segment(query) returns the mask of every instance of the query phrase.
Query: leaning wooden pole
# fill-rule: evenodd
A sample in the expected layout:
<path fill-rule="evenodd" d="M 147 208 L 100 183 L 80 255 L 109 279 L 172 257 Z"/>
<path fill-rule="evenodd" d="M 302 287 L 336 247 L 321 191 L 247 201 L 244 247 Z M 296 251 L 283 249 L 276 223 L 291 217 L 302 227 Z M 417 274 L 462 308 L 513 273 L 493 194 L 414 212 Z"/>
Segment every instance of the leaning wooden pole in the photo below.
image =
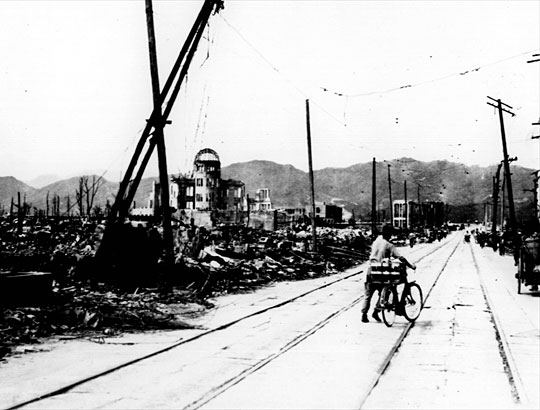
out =
<path fill-rule="evenodd" d="M 511 160 L 508 155 L 504 123 L 503 112 L 509 113 L 510 115 L 515 116 L 515 114 L 510 111 L 512 107 L 504 103 L 499 99 L 495 99 L 488 96 L 490 100 L 497 103 L 488 102 L 488 105 L 492 106 L 498 110 L 501 134 L 503 153 L 504 177 L 504 181 L 506 184 L 506 188 L 508 197 L 509 217 L 510 230 L 511 230 L 514 243 L 514 251 L 517 251 L 516 245 L 518 241 L 518 236 L 514 205 L 513 191 L 511 177 L 510 166 L 509 164 Z"/>
<path fill-rule="evenodd" d="M 192 44 L 187 53 L 184 64 L 180 72 L 178 80 L 171 94 L 162 116 L 161 121 L 162 125 L 164 126 L 171 112 L 174 103 L 177 97 L 184 79 L 187 75 L 188 70 L 197 48 L 197 46 L 203 35 L 205 24 L 201 24 L 192 41 Z M 153 152 L 153 150 L 156 144 L 156 140 L 152 138 L 148 146 L 147 151 L 141 162 L 139 169 L 129 188 L 129 190 L 124 201 L 124 212 L 127 216 L 127 211 L 134 197 L 139 184 L 142 179 L 144 172 Z"/>
<path fill-rule="evenodd" d="M 160 117 L 153 109 L 152 113 L 140 138 L 130 162 L 122 180 L 115 200 L 109 213 L 108 228 L 116 222 L 121 221 L 127 214 L 126 209 L 122 206 L 125 200 L 125 195 L 130 183 L 132 176 L 145 144 L 150 136 L 152 130 L 155 126 L 157 122 L 165 122 L 166 118 Z M 165 102 L 174 83 L 189 48 L 192 44 L 195 36 L 201 25 L 205 25 L 213 9 L 216 5 L 218 0 L 206 0 L 198 15 L 173 67 L 165 85 L 160 95 L 160 106 Z M 127 208 L 129 210 L 129 202 Z"/>
<path fill-rule="evenodd" d="M 153 110 L 143 131 L 127 169 L 121 182 L 115 201 L 109 211 L 106 229 L 97 255 L 107 257 L 110 248 L 114 246 L 114 240 L 113 236 L 114 226 L 124 221 L 128 214 L 130 205 L 156 142 L 156 138 L 149 138 L 156 129 L 165 125 L 180 89 L 183 80 L 187 73 L 187 69 L 195 51 L 202 32 L 207 23 L 212 11 L 218 12 L 223 6 L 223 0 L 205 0 L 203 5 L 187 37 L 175 63 L 159 96 L 159 107 L 166 106 L 161 116 L 157 110 Z M 144 148 L 149 139 L 149 146 L 136 175 L 135 179 L 131 179 Z"/>
<path fill-rule="evenodd" d="M 311 214 L 312 230 L 312 251 L 316 252 L 317 239 L 316 236 L 316 216 L 314 181 L 313 169 L 312 158 L 311 139 L 310 122 L 309 101 L 310 100 L 306 99 L 306 115 L 307 137 L 308 153 L 309 171 L 311 198 L 312 216 Z"/>
<path fill-rule="evenodd" d="M 155 127 L 154 136 L 157 147 L 159 175 L 160 184 L 163 233 L 163 254 L 165 262 L 170 265 L 173 261 L 173 240 L 169 199 L 169 181 L 167 167 L 166 151 L 164 137 L 164 123 L 158 122 Z M 160 96 L 160 92 L 155 35 L 153 15 L 152 0 L 145 0 L 150 63 L 154 109 L 154 111 L 160 118 L 162 115 Z"/>
<path fill-rule="evenodd" d="M 504 171 L 506 187 L 508 198 L 509 214 L 510 226 L 514 239 L 517 235 L 517 229 L 514 205 L 513 192 L 509 162 L 506 139 L 503 116 L 502 104 L 500 100 L 498 100 L 499 116 L 501 131 L 501 136 L 503 149 L 504 161 Z"/>

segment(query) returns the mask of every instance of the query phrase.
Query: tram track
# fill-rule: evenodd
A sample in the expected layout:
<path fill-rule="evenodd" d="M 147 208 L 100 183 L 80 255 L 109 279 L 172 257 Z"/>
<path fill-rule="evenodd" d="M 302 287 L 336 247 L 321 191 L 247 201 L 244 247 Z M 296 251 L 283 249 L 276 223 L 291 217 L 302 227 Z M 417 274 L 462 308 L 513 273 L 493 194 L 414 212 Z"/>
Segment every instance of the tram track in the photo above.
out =
<path fill-rule="evenodd" d="M 259 363 L 243 372 L 237 376 L 221 385 L 185 408 L 188 409 L 196 409 L 204 405 L 238 383 L 279 357 L 325 326 L 333 319 L 349 310 L 364 300 L 364 296 L 362 295 L 357 299 L 329 315 L 310 329 L 293 340 L 276 353 L 271 355 L 264 359 Z M 385 360 L 384 369 L 388 366 L 390 360 L 406 335 L 412 323 L 409 323 L 402 332 L 399 338 L 388 357 L 388 361 Z M 443 242 L 418 258 L 412 260 L 415 264 L 432 255 L 448 245 L 448 242 Z M 430 289 L 429 293 L 434 286 L 447 263 L 457 248 L 459 242 L 451 252 L 444 264 L 444 266 Z M 376 380 L 373 385 L 376 385 Z"/>
<path fill-rule="evenodd" d="M 396 341 L 393 345 L 385 358 L 382 362 L 368 386 L 368 387 L 362 395 L 360 399 L 360 403 L 359 408 L 362 408 L 368 398 L 377 385 L 387 369 L 410 330 L 414 326 L 414 322 L 407 322 L 407 323 L 401 332 Z M 437 274 L 435 279 L 425 294 L 423 305 L 425 305 L 432 291 L 438 282 L 448 263 L 456 251 L 460 244 L 458 240 L 453 249 L 444 262 L 443 265 Z M 417 263 L 431 254 L 428 254 L 413 262 Z M 432 252 L 441 249 L 442 245 Z"/>
<path fill-rule="evenodd" d="M 485 349 L 492 349 L 484 357 L 490 356 L 490 362 L 474 361 L 474 366 L 470 374 L 483 374 L 489 378 L 491 374 L 496 380 L 489 386 L 497 386 L 498 391 L 502 393 L 506 389 L 502 386 L 508 386 L 507 392 L 509 401 L 507 403 L 513 402 L 515 406 L 529 406 L 530 402 L 519 367 L 516 362 L 501 320 L 498 314 L 489 292 L 488 286 L 483 277 L 484 271 L 480 269 L 474 247 L 471 243 L 458 242 L 440 270 L 434 282 L 424 300 L 425 304 L 436 284 L 443 277 L 442 289 L 437 288 L 436 300 L 440 302 L 441 290 L 446 288 L 452 280 L 449 276 L 442 275 L 446 269 L 454 278 L 456 266 L 453 262 L 451 267 L 447 267 L 458 249 L 460 254 L 470 253 L 470 259 L 464 264 L 468 264 L 467 274 L 477 276 L 464 287 L 456 286 L 457 290 L 461 289 L 462 294 L 447 293 L 443 291 L 442 295 L 452 295 L 457 298 L 454 305 L 447 305 L 446 309 L 481 309 L 485 317 L 484 322 L 491 330 L 491 342 L 485 345 Z M 425 405 L 437 407 L 439 401 L 432 401 L 436 396 L 452 394 L 452 390 L 456 385 L 456 376 L 468 374 L 467 367 L 455 368 L 455 358 L 460 356 L 459 352 L 452 356 L 446 356 L 453 346 L 457 349 L 464 349 L 459 345 L 464 341 L 455 341 L 454 337 L 459 338 L 465 328 L 475 329 L 474 322 L 458 322 L 456 331 L 456 324 L 454 320 L 451 333 L 439 333 L 439 335 L 449 334 L 448 342 L 441 344 L 441 350 L 438 356 L 434 356 L 434 362 L 427 362 L 421 359 L 415 359 L 417 349 L 414 344 L 418 342 L 418 337 L 424 334 L 421 328 L 418 333 L 409 332 L 414 327 L 414 323 L 407 323 L 400 336 L 379 368 L 371 383 L 370 388 L 363 394 L 360 407 L 385 405 L 384 397 L 391 389 L 390 384 L 402 376 L 404 371 L 403 366 L 405 362 L 409 366 L 417 366 L 420 370 L 411 377 L 421 377 L 422 371 L 426 371 L 426 363 L 438 363 L 441 378 L 434 377 L 438 382 L 424 393 L 429 397 L 427 402 L 421 402 Z M 475 292 L 484 304 L 459 304 L 460 298 L 464 295 L 473 295 L 471 285 L 475 280 L 477 284 Z M 490 370 L 498 362 L 500 367 L 500 377 L 492 372 L 497 370 Z M 411 394 L 401 393 L 402 399 L 409 403 L 411 402 Z M 462 318 L 473 313 L 462 310 L 458 317 Z M 409 334 L 413 335 L 410 343 L 404 343 Z M 489 339 L 484 330 L 479 330 L 485 334 L 479 338 Z M 447 383 L 454 386 L 447 391 Z M 431 319 L 441 316 L 437 312 Z M 396 359 L 395 367 L 389 365 Z M 482 401 L 475 401 L 476 405 L 481 405 Z M 435 366 L 432 370 L 434 375 L 437 370 Z M 407 387 L 402 386 L 403 391 L 407 392 Z M 474 346 L 474 338 L 472 350 L 478 349 Z M 458 400 L 468 397 L 462 395 Z M 486 327 L 482 326 L 477 329 L 487 329 Z M 487 398 L 486 404 L 493 398 Z M 486 389 L 491 389 L 486 382 Z M 446 310 L 442 304 L 441 311 Z M 381 380 L 387 371 L 388 375 Z M 480 396 L 474 400 L 482 400 Z M 380 381 L 381 387 L 377 387 Z M 415 386 L 411 386 L 414 392 Z M 420 402 L 415 402 L 418 406 Z M 495 358 L 499 357 L 500 361 Z"/>
<path fill-rule="evenodd" d="M 363 273 L 359 266 L 355 272 L 311 289 L 296 296 L 248 314 L 236 319 L 165 347 L 115 366 L 79 380 L 74 381 L 50 392 L 33 398 L 12 406 L 7 409 L 18 409 L 40 401 L 67 393 L 77 387 L 101 378 L 149 359 L 160 355 L 187 344 L 194 342 L 212 334 L 228 329 L 247 320 L 287 306 L 329 287 L 351 279 Z M 363 300 L 363 295 L 332 312 L 303 333 L 290 340 L 280 348 L 232 377 L 213 387 L 205 394 L 190 403 L 186 408 L 198 408 L 240 382 L 285 353 L 318 331 L 338 316 L 354 307 Z M 453 241 L 445 241 L 416 258 L 411 260 L 416 263 L 439 251 L 448 245 Z M 402 333 L 381 369 L 381 374 L 388 365 L 393 355 L 405 337 L 410 328 L 409 324 Z M 446 264 L 457 247 L 456 245 L 444 265 L 426 296 L 427 297 L 436 283 Z M 378 379 L 373 381 L 371 389 L 377 384 Z"/>
<path fill-rule="evenodd" d="M 482 277 L 472 246 L 470 246 L 471 253 L 475 269 L 480 281 L 480 285 L 484 299 L 489 310 L 489 312 L 499 346 L 499 353 L 503 362 L 505 370 L 514 400 L 519 404 L 526 403 L 529 401 L 522 380 L 511 351 L 509 347 L 508 341 L 500 320 L 494 308 L 490 296 L 486 289 L 486 285 Z"/>

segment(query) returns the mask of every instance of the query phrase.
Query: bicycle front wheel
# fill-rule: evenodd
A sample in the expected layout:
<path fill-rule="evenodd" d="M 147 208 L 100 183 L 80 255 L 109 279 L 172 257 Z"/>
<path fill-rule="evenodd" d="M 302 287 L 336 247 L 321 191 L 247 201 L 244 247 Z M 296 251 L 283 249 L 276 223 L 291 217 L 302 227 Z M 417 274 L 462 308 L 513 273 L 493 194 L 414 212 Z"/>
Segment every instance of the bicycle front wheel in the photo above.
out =
<path fill-rule="evenodd" d="M 423 306 L 423 298 L 422 291 L 419 285 L 415 283 L 407 284 L 407 288 L 403 291 L 407 292 L 403 295 L 403 312 L 405 317 L 409 322 L 413 322 L 419 317 L 421 310 Z"/>
<path fill-rule="evenodd" d="M 391 327 L 394 322 L 396 314 L 397 294 L 394 288 L 389 286 L 385 286 L 381 292 L 381 302 L 382 314 L 383 320 L 386 326 Z"/>

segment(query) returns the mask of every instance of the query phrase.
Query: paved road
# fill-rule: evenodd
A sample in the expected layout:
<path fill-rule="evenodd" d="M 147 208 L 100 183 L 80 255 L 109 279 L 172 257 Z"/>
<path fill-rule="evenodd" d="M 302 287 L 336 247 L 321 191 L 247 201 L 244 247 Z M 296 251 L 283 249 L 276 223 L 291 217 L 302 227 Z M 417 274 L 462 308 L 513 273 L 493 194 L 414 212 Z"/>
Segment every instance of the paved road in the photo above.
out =
<path fill-rule="evenodd" d="M 51 344 L 46 352 L 22 356 L 0 367 L 0 402 L 7 408 L 130 361 L 134 363 L 75 386 L 60 394 L 29 404 L 26 408 L 305 408 L 539 408 L 540 298 L 531 294 L 517 295 L 513 260 L 476 245 L 463 243 L 459 232 L 440 243 L 420 245 L 402 251 L 412 260 L 420 260 L 415 278 L 429 296 L 419 320 L 409 329 L 406 321 L 398 319 L 391 329 L 379 323 L 362 324 L 359 319 L 363 280 L 362 267 L 330 277 L 307 281 L 277 284 L 250 295 L 231 295 L 216 300 L 217 310 L 199 320 L 204 329 L 135 335 L 115 340 L 117 344 L 98 344 L 82 341 Z M 205 333 L 205 329 L 214 329 L 242 318 L 236 324 Z M 165 351 L 142 360 L 136 360 L 160 349 Z"/>

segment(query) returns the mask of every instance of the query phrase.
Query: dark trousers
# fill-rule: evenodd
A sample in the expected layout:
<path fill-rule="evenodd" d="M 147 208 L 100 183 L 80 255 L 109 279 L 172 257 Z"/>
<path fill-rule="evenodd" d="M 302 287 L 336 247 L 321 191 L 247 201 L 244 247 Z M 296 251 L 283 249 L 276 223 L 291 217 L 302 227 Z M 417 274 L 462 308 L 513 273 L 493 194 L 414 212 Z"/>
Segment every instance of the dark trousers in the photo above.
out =
<path fill-rule="evenodd" d="M 381 288 L 382 290 L 382 285 L 378 284 L 375 284 L 371 282 L 365 282 L 364 298 L 361 310 L 362 314 L 367 314 L 369 310 L 372 296 L 377 290 L 380 294 Z M 375 306 L 375 310 L 379 310 L 377 306 Z"/>

